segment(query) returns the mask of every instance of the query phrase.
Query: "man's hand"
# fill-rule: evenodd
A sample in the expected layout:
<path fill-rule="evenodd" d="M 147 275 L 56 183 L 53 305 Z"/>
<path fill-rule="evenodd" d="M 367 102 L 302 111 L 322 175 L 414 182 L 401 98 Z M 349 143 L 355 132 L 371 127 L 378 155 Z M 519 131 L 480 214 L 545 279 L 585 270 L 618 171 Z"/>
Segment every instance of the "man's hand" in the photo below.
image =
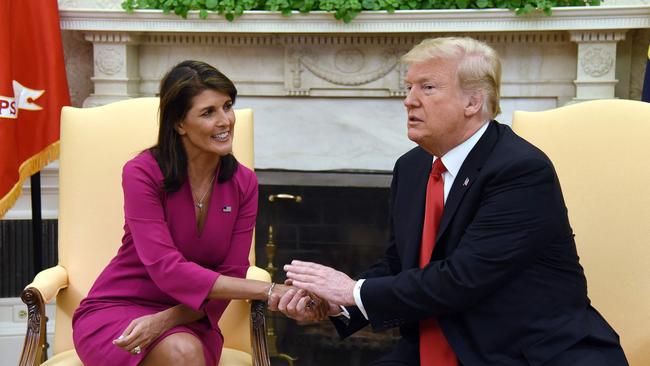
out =
<path fill-rule="evenodd" d="M 345 274 L 332 268 L 314 263 L 294 260 L 289 264 L 284 266 L 284 269 L 287 273 L 287 277 L 295 287 L 306 290 L 316 295 L 329 303 L 346 306 L 355 305 L 354 297 L 353 293 L 356 282 Z"/>

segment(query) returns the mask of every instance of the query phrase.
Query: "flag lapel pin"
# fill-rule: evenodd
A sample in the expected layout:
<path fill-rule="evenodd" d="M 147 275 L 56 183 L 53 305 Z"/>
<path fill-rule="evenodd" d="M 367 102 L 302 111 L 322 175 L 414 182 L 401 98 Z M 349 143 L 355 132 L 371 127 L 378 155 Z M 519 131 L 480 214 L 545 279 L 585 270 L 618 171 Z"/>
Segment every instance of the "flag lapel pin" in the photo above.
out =
<path fill-rule="evenodd" d="M 464 180 L 463 185 L 465 187 L 467 187 L 469 183 L 469 179 L 468 177 Z"/>
<path fill-rule="evenodd" d="M 232 212 L 232 207 L 230 206 L 224 206 L 222 210 L 223 212 L 228 213 Z"/>

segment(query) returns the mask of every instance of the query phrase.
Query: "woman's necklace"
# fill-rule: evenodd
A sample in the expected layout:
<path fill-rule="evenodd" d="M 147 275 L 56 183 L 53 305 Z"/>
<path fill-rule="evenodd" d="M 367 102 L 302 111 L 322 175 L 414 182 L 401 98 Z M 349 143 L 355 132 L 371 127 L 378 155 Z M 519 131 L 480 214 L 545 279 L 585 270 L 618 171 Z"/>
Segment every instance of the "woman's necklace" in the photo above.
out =
<path fill-rule="evenodd" d="M 195 204 L 196 208 L 198 208 L 198 209 L 201 214 L 204 206 L 203 202 L 213 183 L 216 175 L 213 175 L 213 176 L 206 190 L 203 194 L 199 200 L 198 197 L 195 193 L 193 189 L 192 188 L 192 193 L 195 199 L 197 200 Z"/>

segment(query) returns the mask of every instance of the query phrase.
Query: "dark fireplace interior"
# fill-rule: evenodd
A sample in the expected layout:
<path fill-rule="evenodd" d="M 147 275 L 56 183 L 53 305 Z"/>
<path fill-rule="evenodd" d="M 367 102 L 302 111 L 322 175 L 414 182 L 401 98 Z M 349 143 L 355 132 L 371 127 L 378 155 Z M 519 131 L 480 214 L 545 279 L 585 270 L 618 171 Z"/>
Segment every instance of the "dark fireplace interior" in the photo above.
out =
<path fill-rule="evenodd" d="M 269 184 L 263 172 L 258 172 L 260 179 L 260 203 L 256 229 L 256 250 L 257 266 L 264 268 L 268 267 L 269 226 L 273 226 L 273 264 L 278 269 L 273 278 L 275 282 L 283 282 L 285 278 L 282 266 L 294 259 L 312 261 L 331 266 L 354 277 L 378 259 L 384 252 L 388 235 L 389 178 L 385 175 L 365 175 L 364 179 L 372 186 L 357 186 L 366 184 L 350 174 L 329 175 L 326 180 L 305 178 L 312 173 L 293 172 L 288 174 L 289 178 Z M 275 334 L 268 339 L 274 365 L 291 365 L 287 356 L 297 359 L 292 363 L 297 366 L 328 365 L 365 365 L 388 351 L 397 339 L 397 330 L 374 333 L 367 327 L 344 341 L 340 340 L 332 324 L 328 321 L 315 324 L 300 325 L 280 314 L 269 314 L 269 331 Z M 278 198 L 280 194 L 300 196 L 302 201 Z M 292 177 L 300 183 L 292 183 Z M 273 195 L 273 201 L 268 200 Z M 325 181 L 327 185 L 320 185 Z"/>

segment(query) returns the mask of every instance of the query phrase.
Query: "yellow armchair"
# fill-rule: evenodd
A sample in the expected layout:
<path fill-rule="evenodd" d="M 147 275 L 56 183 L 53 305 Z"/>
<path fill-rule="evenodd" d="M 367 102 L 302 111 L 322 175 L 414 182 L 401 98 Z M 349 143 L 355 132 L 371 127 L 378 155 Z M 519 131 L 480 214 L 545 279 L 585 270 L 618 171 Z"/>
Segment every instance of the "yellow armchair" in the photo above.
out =
<path fill-rule="evenodd" d="M 514 112 L 513 129 L 520 135 L 544 151 L 554 163 L 563 190 L 571 224 L 575 232 L 578 251 L 588 282 L 589 296 L 593 303 L 621 336 L 622 345 L 632 366 L 650 365 L 650 232 L 650 103 L 625 100 L 600 100 L 581 103 L 542 112 Z"/>
<path fill-rule="evenodd" d="M 46 347 L 44 304 L 56 299 L 56 322 L 52 358 L 43 365 L 82 365 L 74 350 L 71 323 L 72 315 L 98 275 L 118 250 L 123 232 L 123 196 L 121 190 L 121 170 L 126 161 L 156 142 L 158 127 L 158 98 L 136 98 L 93 108 L 83 109 L 64 107 L 61 117 L 61 131 L 59 217 L 59 264 L 39 273 L 25 289 L 21 297 L 28 307 L 28 327 L 20 365 L 40 365 Z M 266 341 L 266 331 L 263 313 L 265 304 L 260 301 L 231 301 L 219 323 L 225 338 L 220 366 L 270 365 Z M 253 118 L 251 110 L 236 110 L 234 154 L 241 163 L 253 169 Z M 246 277 L 271 282 L 268 272 L 255 267 L 250 267 Z M 250 263 L 255 264 L 253 245 L 249 255 Z"/>

